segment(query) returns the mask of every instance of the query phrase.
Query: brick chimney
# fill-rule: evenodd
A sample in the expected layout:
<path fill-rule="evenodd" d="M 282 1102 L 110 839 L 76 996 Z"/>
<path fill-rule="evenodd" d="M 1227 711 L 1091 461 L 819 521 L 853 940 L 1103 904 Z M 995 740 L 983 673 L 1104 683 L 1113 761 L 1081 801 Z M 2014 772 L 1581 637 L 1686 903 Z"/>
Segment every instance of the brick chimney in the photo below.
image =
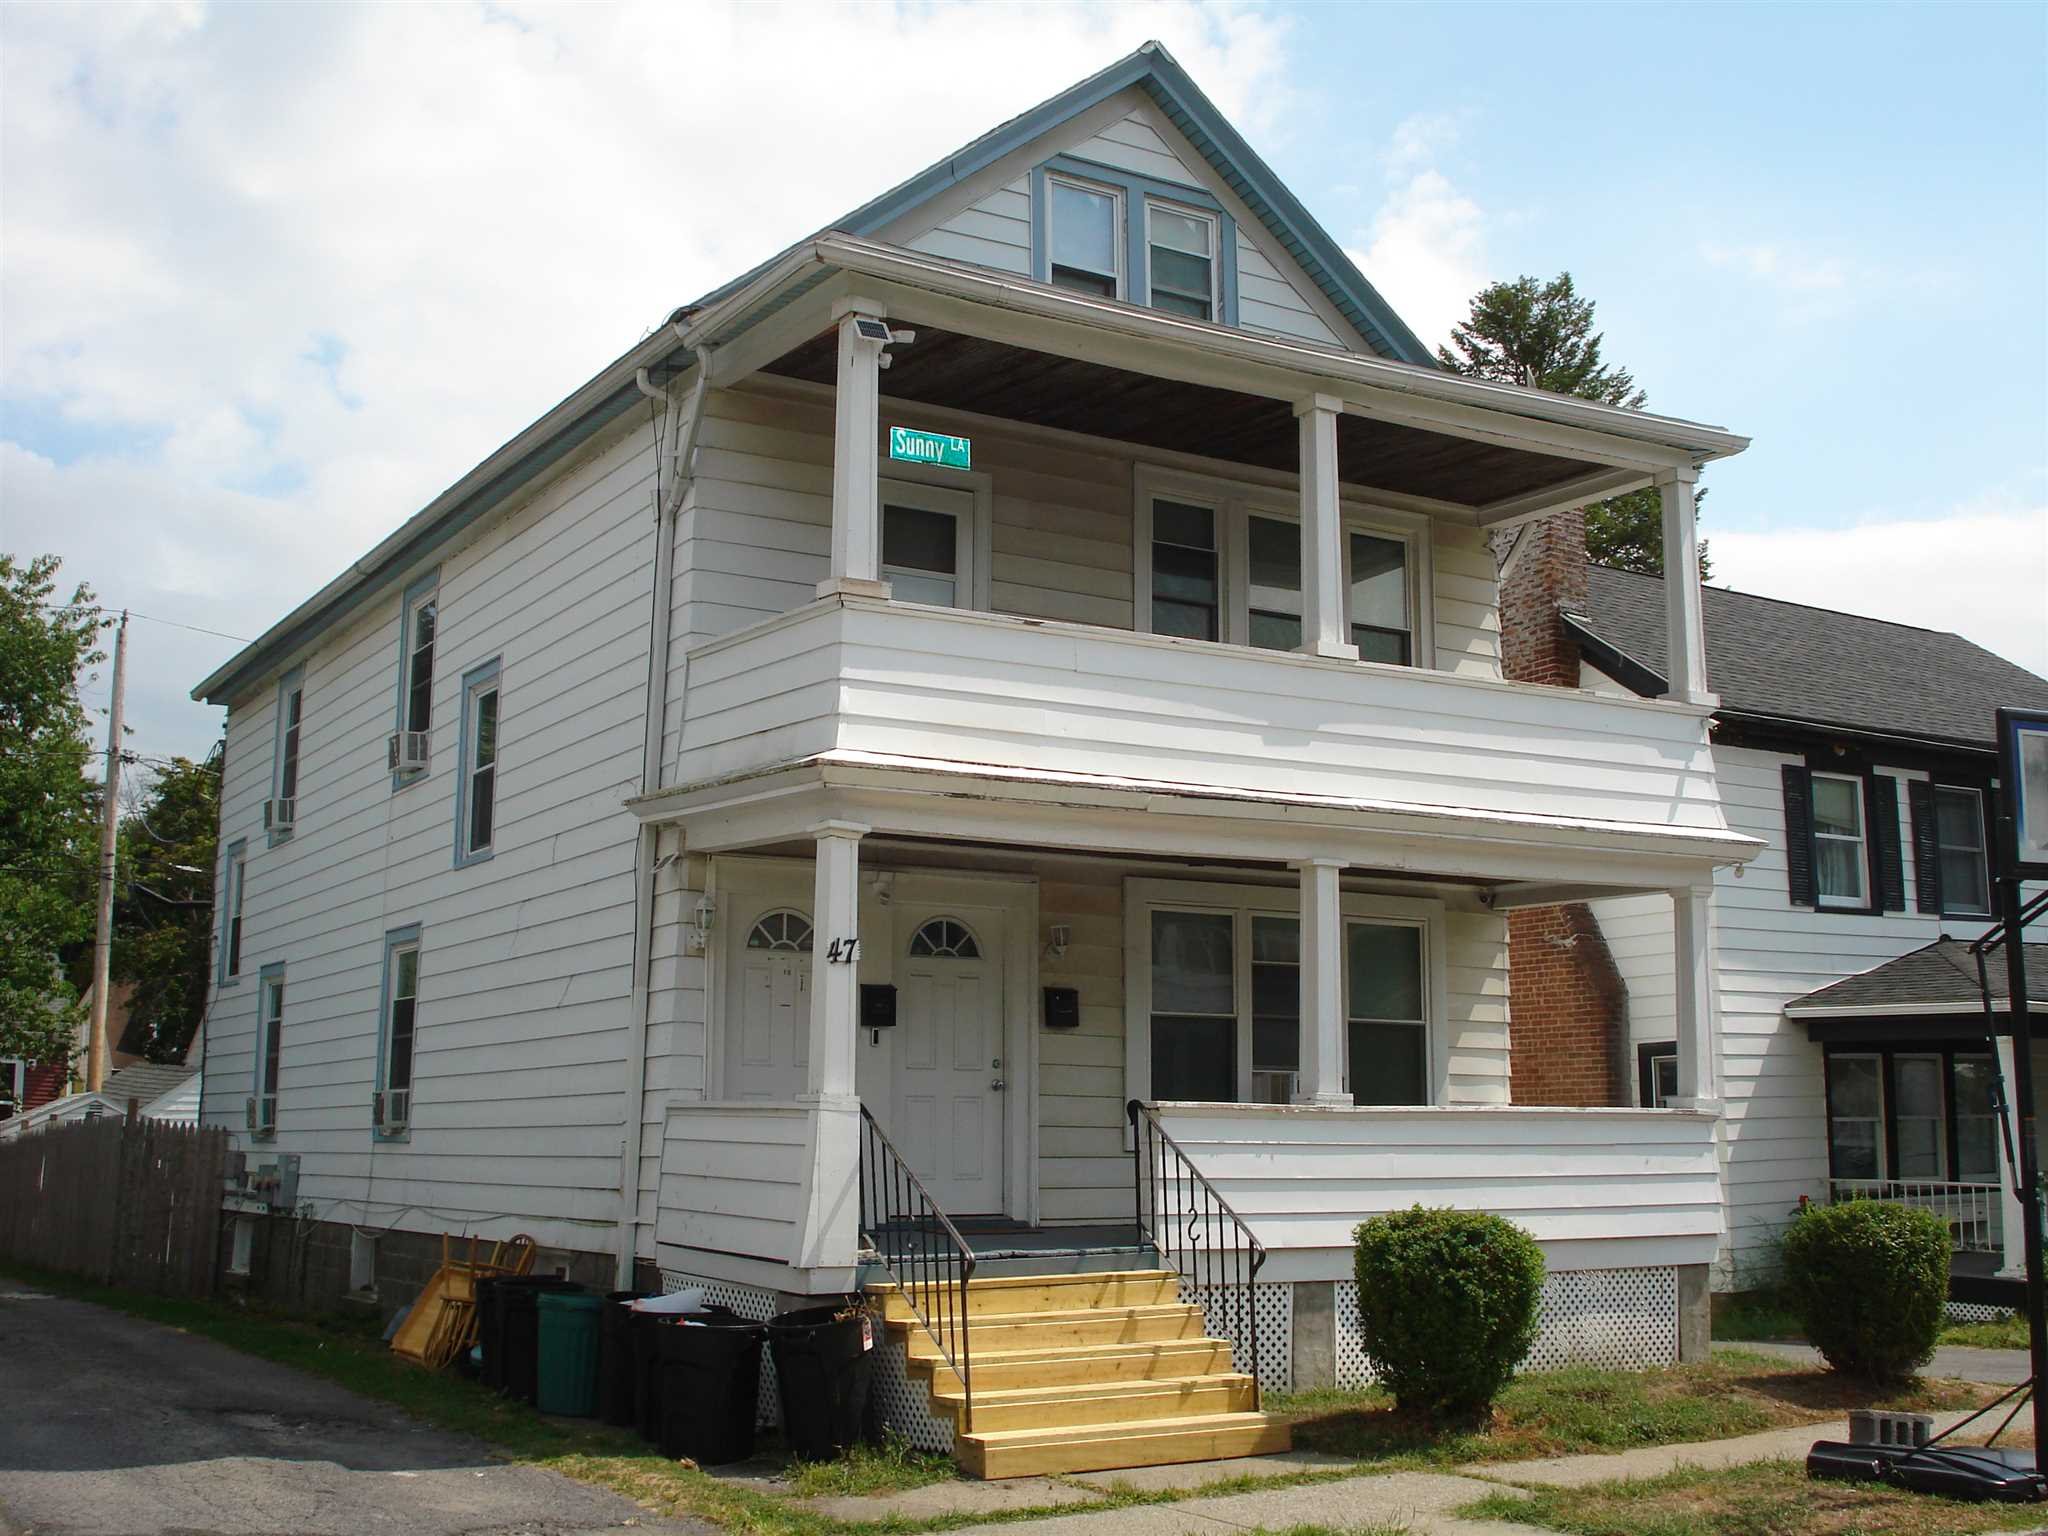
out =
<path fill-rule="evenodd" d="M 1589 596 L 1584 511 L 1576 509 L 1523 527 L 1500 589 L 1504 675 L 1510 680 L 1577 688 L 1580 680 L 1580 650 L 1557 615 L 1564 609 L 1583 613 Z"/>
<path fill-rule="evenodd" d="M 1584 903 L 1510 911 L 1510 1094 L 1513 1103 L 1532 1105 L 1606 1106 L 1632 1103 L 1626 988 L 1594 913 Z M 1584 513 L 1575 509 L 1523 527 L 1518 542 L 1503 557 L 1505 569 L 1500 588 L 1503 672 L 1509 680 L 1576 689 L 1580 682 L 1581 651 L 1560 617 L 1564 611 L 1584 612 L 1589 594 Z"/>

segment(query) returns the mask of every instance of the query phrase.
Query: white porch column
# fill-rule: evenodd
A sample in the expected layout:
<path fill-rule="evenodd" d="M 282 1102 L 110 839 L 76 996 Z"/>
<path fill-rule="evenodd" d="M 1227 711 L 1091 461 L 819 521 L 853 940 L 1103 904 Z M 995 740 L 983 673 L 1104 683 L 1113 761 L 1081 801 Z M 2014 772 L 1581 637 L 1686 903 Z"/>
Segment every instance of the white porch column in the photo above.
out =
<path fill-rule="evenodd" d="M 2001 1230 L 2003 1257 L 1998 1274 L 2006 1278 L 2023 1278 L 2027 1269 L 2022 1200 L 2015 1187 L 2014 1171 L 2005 1158 L 2003 1135 L 1995 1146 L 1999 1172 Z M 1997 1062 L 2002 1092 L 2009 1116 L 2017 1114 L 2012 1109 L 2012 1085 L 2016 1072 L 2014 1041 L 2009 1035 L 1996 1036 Z M 2011 1128 L 2016 1139 L 2020 1129 L 2015 1118 Z"/>
<path fill-rule="evenodd" d="M 1662 507 L 1667 641 L 1667 697 L 1695 703 L 1715 702 L 1708 685 L 1704 645 L 1702 596 L 1698 573 L 1695 498 L 1696 469 L 1689 466 L 1662 472 L 1657 482 Z"/>
<path fill-rule="evenodd" d="M 858 841 L 869 829 L 853 822 L 825 822 L 812 829 L 816 842 L 815 889 L 809 1055 L 806 1099 L 828 1104 L 857 1106 L 855 1083 L 858 995 Z"/>
<path fill-rule="evenodd" d="M 883 306 L 859 299 L 846 299 L 837 304 L 838 332 L 830 577 L 817 587 L 820 597 L 842 592 L 887 597 L 889 588 L 879 579 L 880 525 L 878 474 L 879 438 L 879 361 L 887 340 L 860 335 L 860 321 L 877 322 L 887 315 Z"/>
<path fill-rule="evenodd" d="M 1338 491 L 1337 420 L 1342 411 L 1342 401 L 1332 396 L 1316 395 L 1294 407 L 1299 423 L 1299 470 L 1303 615 L 1301 651 L 1306 654 L 1357 660 L 1360 652 L 1350 639 L 1343 578 L 1343 534 Z"/>
<path fill-rule="evenodd" d="M 1343 994 L 1343 955 L 1344 935 L 1339 882 L 1343 860 L 1311 859 L 1295 865 L 1300 874 L 1301 1008 L 1300 1065 L 1296 1103 L 1349 1106 L 1354 1098 L 1343 1086 L 1345 1000 Z"/>
<path fill-rule="evenodd" d="M 799 1268 L 842 1271 L 857 1263 L 859 1244 L 860 1107 L 855 1088 L 858 986 L 858 842 L 869 828 L 855 823 L 825 822 L 812 829 L 816 842 L 816 862 L 808 1080 L 802 1101 L 812 1107 L 802 1219 L 795 1258 Z"/>
<path fill-rule="evenodd" d="M 1676 1042 L 1679 1102 L 1690 1108 L 1717 1108 L 1719 1096 L 1715 1051 L 1718 991 L 1711 944 L 1712 886 L 1673 889 Z"/>

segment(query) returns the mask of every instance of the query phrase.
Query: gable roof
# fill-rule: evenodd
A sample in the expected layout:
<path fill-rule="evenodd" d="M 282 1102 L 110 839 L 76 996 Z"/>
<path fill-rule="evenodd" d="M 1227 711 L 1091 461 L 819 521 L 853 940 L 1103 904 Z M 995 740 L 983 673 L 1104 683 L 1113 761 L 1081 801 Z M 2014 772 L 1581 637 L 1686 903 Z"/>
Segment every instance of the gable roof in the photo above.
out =
<path fill-rule="evenodd" d="M 1995 747 L 1994 712 L 1999 705 L 2048 708 L 2048 682 L 1959 636 L 1710 586 L 1703 590 L 1708 684 L 1722 699 L 1721 715 L 1828 727 L 1987 749 Z M 1663 579 L 1594 565 L 1589 569 L 1587 612 L 1565 615 L 1592 663 L 1640 693 L 1655 694 L 1664 690 L 1666 655 Z"/>
<path fill-rule="evenodd" d="M 162 1065 L 143 1062 L 129 1065 L 107 1075 L 100 1092 L 121 1106 L 131 1099 L 139 1100 L 145 1108 L 196 1075 L 199 1069 L 195 1066 L 177 1065 Z"/>
<path fill-rule="evenodd" d="M 1154 39 L 1102 70 L 1002 124 L 806 238 L 834 230 L 870 237 L 915 207 L 1123 89 L 1141 88 L 1370 346 L 1384 357 L 1420 366 L 1437 366 L 1433 355 L 1300 202 L 1216 108 L 1162 44 Z M 678 312 L 694 311 L 737 291 L 802 240 Z"/>
<path fill-rule="evenodd" d="M 1882 1018 L 1885 1014 L 1970 1013 L 1981 1011 L 1983 1004 L 1976 962 L 1966 942 L 1945 936 L 1934 942 L 1861 973 L 1823 987 L 1785 1004 L 1788 1015 L 1847 1014 Z M 2048 1007 L 2048 944 L 2024 944 L 2029 1006 Z M 1996 1010 L 2005 1010 L 2010 997 L 2005 956 L 1998 952 L 1987 957 L 1986 977 Z"/>

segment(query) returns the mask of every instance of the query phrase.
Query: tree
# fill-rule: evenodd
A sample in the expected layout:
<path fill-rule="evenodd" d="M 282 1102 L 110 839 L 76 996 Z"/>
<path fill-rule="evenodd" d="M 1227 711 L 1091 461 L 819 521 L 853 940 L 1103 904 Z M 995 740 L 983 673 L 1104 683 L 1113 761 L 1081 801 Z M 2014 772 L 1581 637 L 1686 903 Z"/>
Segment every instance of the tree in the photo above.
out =
<path fill-rule="evenodd" d="M 80 1018 L 77 993 L 61 972 L 61 952 L 92 934 L 97 857 L 97 788 L 83 776 L 91 755 L 85 711 L 77 695 L 78 674 L 104 659 L 95 642 L 104 622 L 89 590 L 81 584 L 64 603 L 52 603 L 59 560 L 49 555 L 22 562 L 0 552 L 0 1056 L 47 1062 L 68 1061 Z"/>
<path fill-rule="evenodd" d="M 1490 285 L 1473 298 L 1469 317 L 1452 328 L 1452 346 L 1438 348 L 1439 363 L 1450 372 L 1553 391 L 1628 409 L 1642 409 L 1647 399 L 1629 371 L 1602 360 L 1603 335 L 1594 329 L 1595 303 L 1578 295 L 1569 272 L 1543 284 L 1529 275 Z M 1663 572 L 1661 498 L 1652 487 L 1586 506 L 1587 555 L 1595 563 L 1660 576 Z M 1699 542 L 1700 575 L 1704 580 L 1711 571 L 1707 543 Z"/>
<path fill-rule="evenodd" d="M 134 985 L 122 1047 L 162 1063 L 182 1060 L 204 1013 L 211 951 L 213 874 L 218 830 L 221 758 L 218 748 L 201 764 L 177 757 L 162 768 L 121 825 L 112 976 Z"/>

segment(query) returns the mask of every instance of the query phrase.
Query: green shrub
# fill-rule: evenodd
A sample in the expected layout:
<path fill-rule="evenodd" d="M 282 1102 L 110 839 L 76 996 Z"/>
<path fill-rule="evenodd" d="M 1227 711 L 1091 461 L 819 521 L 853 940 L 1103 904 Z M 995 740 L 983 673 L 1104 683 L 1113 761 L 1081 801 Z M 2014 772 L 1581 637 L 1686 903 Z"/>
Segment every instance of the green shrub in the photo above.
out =
<path fill-rule="evenodd" d="M 1371 1218 L 1355 1229 L 1355 1265 L 1365 1352 L 1377 1377 L 1401 1407 L 1445 1418 L 1475 1416 L 1487 1409 L 1533 1345 L 1545 1268 L 1541 1251 L 1527 1234 L 1498 1215 L 1423 1207 Z"/>
<path fill-rule="evenodd" d="M 1931 1357 L 1943 1322 L 1952 1245 L 1946 1224 L 1932 1211 L 1892 1202 L 1855 1201 L 1810 1209 L 1793 1223 L 1784 1238 L 1785 1291 L 1809 1339 L 1834 1370 L 1883 1383 L 1907 1378 Z"/>

